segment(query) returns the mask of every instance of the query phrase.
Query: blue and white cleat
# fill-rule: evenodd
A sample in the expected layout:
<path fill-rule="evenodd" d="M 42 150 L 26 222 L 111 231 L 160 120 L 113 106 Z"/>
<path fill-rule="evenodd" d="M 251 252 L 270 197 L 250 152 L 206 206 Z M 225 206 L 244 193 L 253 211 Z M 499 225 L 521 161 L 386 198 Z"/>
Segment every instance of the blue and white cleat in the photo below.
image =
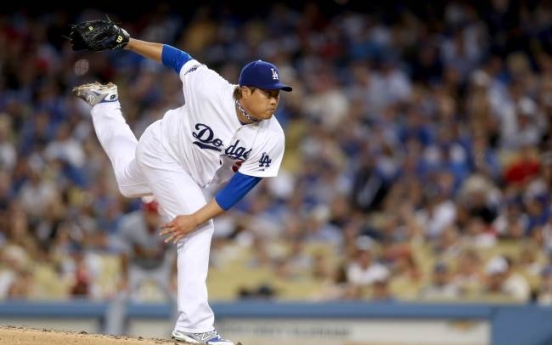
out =
<path fill-rule="evenodd" d="M 118 100 L 118 95 L 117 86 L 111 82 L 105 85 L 101 84 L 97 82 L 86 84 L 73 88 L 72 94 L 79 98 L 80 98 L 90 105 L 94 106 L 100 103 L 113 102 Z"/>
<path fill-rule="evenodd" d="M 220 336 L 216 330 L 206 332 L 202 333 L 191 333 L 179 331 L 172 331 L 172 338 L 178 341 L 186 342 L 191 344 L 222 345 L 236 345 L 234 342 L 224 339 Z"/>

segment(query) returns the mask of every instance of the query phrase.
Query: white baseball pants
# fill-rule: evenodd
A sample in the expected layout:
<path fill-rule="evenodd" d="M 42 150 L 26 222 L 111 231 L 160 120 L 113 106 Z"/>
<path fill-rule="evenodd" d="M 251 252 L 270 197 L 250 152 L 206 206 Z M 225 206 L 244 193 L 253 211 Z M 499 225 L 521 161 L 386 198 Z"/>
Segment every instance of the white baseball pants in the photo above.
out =
<path fill-rule="evenodd" d="M 162 214 L 166 221 L 171 220 L 178 215 L 192 213 L 207 204 L 203 192 L 182 166 L 169 156 L 163 148 L 160 138 L 160 120 L 151 124 L 138 141 L 122 115 L 120 103 L 116 102 L 101 103 L 93 107 L 91 111 L 94 128 L 99 141 L 111 161 L 120 192 L 128 198 L 153 194 L 160 206 Z M 214 231 L 212 219 L 192 234 L 188 235 L 177 244 L 177 277 L 178 281 L 177 294 L 179 315 L 174 329 L 186 332 L 206 332 L 214 329 L 214 314 L 208 303 L 208 295 L 206 281 L 208 273 L 211 242 Z"/>

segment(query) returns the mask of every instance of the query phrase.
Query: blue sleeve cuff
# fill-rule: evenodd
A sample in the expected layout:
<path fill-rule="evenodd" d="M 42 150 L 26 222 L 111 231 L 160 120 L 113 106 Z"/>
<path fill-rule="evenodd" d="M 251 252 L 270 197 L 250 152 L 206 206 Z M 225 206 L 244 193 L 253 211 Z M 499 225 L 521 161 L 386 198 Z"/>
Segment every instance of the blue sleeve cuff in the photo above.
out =
<path fill-rule="evenodd" d="M 263 179 L 261 177 L 257 177 L 246 175 L 236 172 L 226 185 L 220 190 L 219 190 L 215 196 L 215 199 L 219 206 L 224 210 L 228 210 L 238 202 L 254 187 Z"/>
<path fill-rule="evenodd" d="M 162 51 L 162 64 L 167 67 L 171 68 L 176 71 L 177 74 L 179 74 L 181 69 L 184 64 L 193 58 L 187 53 L 181 50 L 169 45 L 165 44 Z"/>

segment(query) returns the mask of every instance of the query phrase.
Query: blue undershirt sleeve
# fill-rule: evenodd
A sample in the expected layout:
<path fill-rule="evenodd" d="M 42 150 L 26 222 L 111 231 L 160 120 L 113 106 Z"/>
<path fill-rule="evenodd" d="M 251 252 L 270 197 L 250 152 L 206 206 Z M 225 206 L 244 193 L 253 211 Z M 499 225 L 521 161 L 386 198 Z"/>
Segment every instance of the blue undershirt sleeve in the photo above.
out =
<path fill-rule="evenodd" d="M 257 177 L 246 175 L 236 172 L 234 175 L 224 187 L 215 194 L 215 199 L 219 206 L 224 210 L 228 210 L 244 197 L 249 191 L 259 183 L 262 179 L 261 177 Z"/>
<path fill-rule="evenodd" d="M 164 43 L 162 51 L 162 64 L 167 67 L 171 68 L 176 71 L 177 74 L 179 74 L 181 69 L 184 64 L 192 59 L 191 55 L 181 50 L 169 45 L 165 44 Z"/>

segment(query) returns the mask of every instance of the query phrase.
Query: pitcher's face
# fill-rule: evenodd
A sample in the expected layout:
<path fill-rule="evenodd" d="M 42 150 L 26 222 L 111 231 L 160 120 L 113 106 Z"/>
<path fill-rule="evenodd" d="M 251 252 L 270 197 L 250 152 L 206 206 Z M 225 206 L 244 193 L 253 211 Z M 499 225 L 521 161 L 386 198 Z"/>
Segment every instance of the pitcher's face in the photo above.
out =
<path fill-rule="evenodd" d="M 276 111 L 279 103 L 280 95 L 280 90 L 265 90 L 257 88 L 244 87 L 242 93 L 242 98 L 240 101 L 242 105 L 248 112 L 252 116 L 260 120 L 270 119 Z"/>

